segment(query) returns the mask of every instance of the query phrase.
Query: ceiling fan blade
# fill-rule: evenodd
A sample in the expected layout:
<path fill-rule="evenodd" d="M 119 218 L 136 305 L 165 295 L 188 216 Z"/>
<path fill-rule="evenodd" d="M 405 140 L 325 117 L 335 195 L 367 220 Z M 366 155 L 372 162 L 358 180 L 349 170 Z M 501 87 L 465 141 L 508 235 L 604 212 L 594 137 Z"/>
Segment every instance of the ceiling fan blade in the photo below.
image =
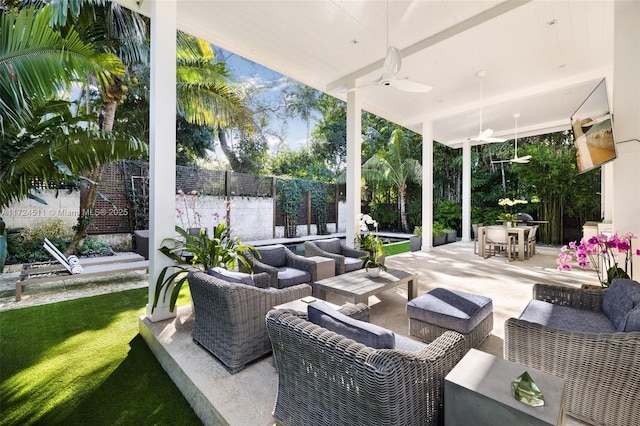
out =
<path fill-rule="evenodd" d="M 390 85 L 398 89 L 406 92 L 419 93 L 426 93 L 433 89 L 433 87 L 429 85 L 418 82 L 413 81 L 404 79 L 392 79 Z"/>
<path fill-rule="evenodd" d="M 499 143 L 507 141 L 505 140 L 507 139 L 499 138 L 488 137 L 480 140 L 489 143 Z"/>
<path fill-rule="evenodd" d="M 495 160 L 490 162 L 493 164 L 504 163 L 508 163 L 513 161 L 511 160 Z"/>
<path fill-rule="evenodd" d="M 477 138 L 479 140 L 484 140 L 487 138 L 491 137 L 493 134 L 493 130 L 489 128 L 487 129 L 486 129 L 480 133 L 479 134 Z"/>
<path fill-rule="evenodd" d="M 383 76 L 387 78 L 398 74 L 400 70 L 402 64 L 402 60 L 400 52 L 397 48 L 393 46 L 389 46 L 387 50 L 383 67 Z"/>
<path fill-rule="evenodd" d="M 529 163 L 531 156 L 529 155 L 521 157 L 516 157 L 512 160 L 510 161 L 517 163 L 526 164 L 524 163 Z"/>

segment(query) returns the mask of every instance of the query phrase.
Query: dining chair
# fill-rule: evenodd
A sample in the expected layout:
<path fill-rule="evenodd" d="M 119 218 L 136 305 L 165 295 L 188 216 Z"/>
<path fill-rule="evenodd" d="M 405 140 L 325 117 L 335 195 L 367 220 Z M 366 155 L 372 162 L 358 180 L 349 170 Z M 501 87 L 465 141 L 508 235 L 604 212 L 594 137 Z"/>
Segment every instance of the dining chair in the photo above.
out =
<path fill-rule="evenodd" d="M 536 243 L 536 236 L 538 228 L 538 226 L 536 225 L 532 227 L 531 228 L 528 234 L 526 243 L 525 244 L 525 258 L 531 258 L 531 256 L 535 255 Z"/>
<path fill-rule="evenodd" d="M 474 254 L 478 254 L 478 250 L 477 245 L 479 241 L 478 236 L 478 228 L 483 226 L 483 224 L 481 223 L 474 223 L 476 224 L 472 224 L 472 229 L 474 245 Z"/>
<path fill-rule="evenodd" d="M 515 257 L 515 249 L 516 245 L 514 236 L 508 234 L 508 228 L 501 226 L 485 227 L 485 258 L 495 254 L 502 249 L 506 250 L 506 255 L 509 261 L 513 260 Z"/>

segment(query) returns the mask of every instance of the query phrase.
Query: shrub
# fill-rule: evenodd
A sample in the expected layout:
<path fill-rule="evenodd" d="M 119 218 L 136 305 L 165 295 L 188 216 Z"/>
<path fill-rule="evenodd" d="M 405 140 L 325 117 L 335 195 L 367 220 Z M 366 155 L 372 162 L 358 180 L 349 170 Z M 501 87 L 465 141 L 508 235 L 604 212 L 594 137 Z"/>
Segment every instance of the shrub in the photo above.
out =
<path fill-rule="evenodd" d="M 69 239 L 74 235 L 72 228 L 61 219 L 49 219 L 34 223 L 30 228 L 25 228 L 20 232 L 22 239 L 28 241 L 32 240 L 39 241 L 37 240 L 43 241 L 45 237 L 50 240 L 55 239 Z"/>

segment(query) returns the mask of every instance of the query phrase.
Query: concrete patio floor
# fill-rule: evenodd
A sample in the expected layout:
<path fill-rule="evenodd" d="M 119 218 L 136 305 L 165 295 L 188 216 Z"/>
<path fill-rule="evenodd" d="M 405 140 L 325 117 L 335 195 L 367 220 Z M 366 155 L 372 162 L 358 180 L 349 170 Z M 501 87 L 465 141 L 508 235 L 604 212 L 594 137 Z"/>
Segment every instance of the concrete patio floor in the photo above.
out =
<path fill-rule="evenodd" d="M 215 358 L 192 341 L 190 334 L 193 319 L 190 305 L 178 308 L 178 317 L 153 324 L 145 318 L 140 318 L 140 332 L 169 374 L 206 425 L 275 425 L 271 414 L 275 401 L 277 385 L 277 375 L 268 356 L 251 364 L 237 374 L 230 375 Z M 387 267 L 411 271 L 418 274 L 419 295 L 437 287 L 449 288 L 482 294 L 492 298 L 494 310 L 494 327 L 492 333 L 478 349 L 502 358 L 505 319 L 519 315 L 530 299 L 534 282 L 549 283 L 579 287 L 581 283 L 597 283 L 595 272 L 578 270 L 561 272 L 556 269 L 557 247 L 538 247 L 537 254 L 530 260 L 509 262 L 502 256 L 483 259 L 473 253 L 473 243 L 459 242 L 436 247 L 429 253 L 421 252 L 407 253 L 387 258 Z M 370 298 L 371 314 L 369 321 L 408 336 L 408 319 L 405 313 L 407 286 L 400 286 Z M 330 294 L 327 300 L 339 304 L 349 300 Z M 568 416 L 565 424 L 572 426 L 585 424 Z"/>

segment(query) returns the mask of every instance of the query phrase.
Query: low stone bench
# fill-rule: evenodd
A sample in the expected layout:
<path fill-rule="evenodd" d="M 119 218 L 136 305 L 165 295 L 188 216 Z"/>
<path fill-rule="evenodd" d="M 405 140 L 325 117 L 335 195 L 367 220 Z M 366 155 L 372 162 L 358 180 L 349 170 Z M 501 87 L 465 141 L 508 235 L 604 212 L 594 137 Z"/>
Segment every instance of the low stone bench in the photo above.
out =
<path fill-rule="evenodd" d="M 425 342 L 431 342 L 446 331 L 451 330 L 461 333 L 465 338 L 465 352 L 474 347 L 478 346 L 490 333 L 493 327 L 493 307 L 491 298 L 480 295 L 460 291 L 441 288 L 437 288 L 408 302 L 406 308 L 409 319 L 409 334 Z"/>

